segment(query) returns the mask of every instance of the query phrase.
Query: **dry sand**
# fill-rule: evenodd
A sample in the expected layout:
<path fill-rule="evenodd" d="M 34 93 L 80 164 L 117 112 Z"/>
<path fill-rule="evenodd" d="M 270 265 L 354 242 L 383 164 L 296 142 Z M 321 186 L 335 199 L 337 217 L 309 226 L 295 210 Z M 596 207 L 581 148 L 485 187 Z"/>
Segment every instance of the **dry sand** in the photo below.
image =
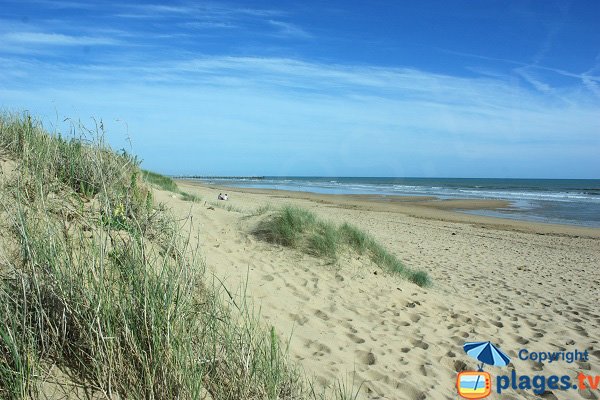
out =
<path fill-rule="evenodd" d="M 171 193 L 158 191 L 155 196 L 174 210 L 181 217 L 191 215 L 208 269 L 232 291 L 247 286 L 246 294 L 260 310 L 263 319 L 289 341 L 289 353 L 319 385 L 331 385 L 337 378 L 360 387 L 359 399 L 457 399 L 455 384 L 457 371 L 476 368 L 476 362 L 462 351 L 463 342 L 491 340 L 514 359 L 510 367 L 486 367 L 491 374 L 509 374 L 513 367 L 518 375 L 569 375 L 575 382 L 578 372 L 600 376 L 600 275 L 600 230 L 529 223 L 459 214 L 449 209 L 481 207 L 481 203 L 436 201 L 429 198 L 375 198 L 367 196 L 333 196 L 273 191 L 258 191 L 212 187 L 181 181 L 180 188 L 203 198 L 201 203 L 186 202 Z M 258 218 L 244 215 L 264 204 L 294 204 L 311 210 L 324 218 L 338 223 L 347 221 L 367 231 L 409 266 L 426 270 L 433 279 L 433 286 L 425 289 L 383 272 L 364 257 L 347 255 L 334 266 L 294 250 L 260 242 L 250 232 Z M 589 350 L 590 362 L 569 363 L 562 361 L 541 364 L 519 360 L 516 353 L 521 349 L 533 351 Z M 600 390 L 583 392 L 554 390 L 543 398 L 600 398 Z M 539 398 L 530 391 L 507 390 L 500 396 L 493 393 L 490 398 Z M 227 192 L 231 199 L 226 203 L 244 212 L 209 206 L 220 192 Z M 504 206 L 497 203 L 486 206 Z"/>

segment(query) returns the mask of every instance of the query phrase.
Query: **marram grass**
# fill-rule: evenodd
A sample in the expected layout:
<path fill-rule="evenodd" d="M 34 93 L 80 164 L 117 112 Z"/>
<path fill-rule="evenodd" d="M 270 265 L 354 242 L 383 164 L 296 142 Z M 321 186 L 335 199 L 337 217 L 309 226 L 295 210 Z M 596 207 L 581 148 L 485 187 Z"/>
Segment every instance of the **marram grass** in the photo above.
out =
<path fill-rule="evenodd" d="M 28 114 L 0 114 L 0 153 L 14 162 L 17 167 L 13 174 L 0 175 L 0 222 L 6 234 L 0 236 L 3 252 L 0 261 L 0 399 L 43 399 L 49 383 L 68 392 L 77 388 L 96 398 L 149 399 L 199 399 L 208 394 L 214 399 L 296 399 L 323 398 L 286 358 L 274 329 L 267 331 L 246 305 L 225 303 L 219 285 L 206 284 L 203 264 L 187 239 L 191 233 L 180 232 L 178 222 L 164 210 L 154 207 L 152 196 L 142 177 L 160 186 L 170 186 L 169 181 L 140 170 L 138 160 L 129 154 L 113 152 L 102 140 L 102 132 L 82 130 L 79 136 L 69 139 L 49 134 Z M 351 398 L 351 389 L 332 393 L 333 398 Z"/>
<path fill-rule="evenodd" d="M 407 267 L 394 255 L 387 250 L 372 237 L 363 231 L 349 224 L 345 223 L 340 226 L 321 220 L 313 212 L 294 206 L 285 206 L 262 220 L 255 232 L 260 237 L 270 242 L 300 249 L 312 255 L 323 257 L 335 262 L 344 247 L 348 247 L 361 254 L 367 254 L 373 262 L 389 272 L 397 274 L 420 286 L 428 286 L 432 283 L 426 271 L 417 270 Z"/>
<path fill-rule="evenodd" d="M 179 189 L 175 181 L 170 177 L 166 176 L 150 171 L 146 170 L 142 170 L 142 174 L 145 181 L 150 184 L 155 186 L 163 190 L 169 191 L 174 193 L 179 194 L 184 201 L 197 202 L 201 201 L 200 197 L 196 195 L 188 193 Z"/>

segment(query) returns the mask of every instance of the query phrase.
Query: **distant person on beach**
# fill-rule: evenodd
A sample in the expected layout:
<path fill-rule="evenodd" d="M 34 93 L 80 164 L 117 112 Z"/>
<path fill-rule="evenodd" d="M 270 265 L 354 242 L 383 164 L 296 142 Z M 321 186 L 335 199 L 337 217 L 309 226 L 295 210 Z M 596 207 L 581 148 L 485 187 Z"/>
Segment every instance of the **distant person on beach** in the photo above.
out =
<path fill-rule="evenodd" d="M 223 200 L 228 200 L 228 194 L 226 194 L 223 196 Z"/>
<path fill-rule="evenodd" d="M 218 199 L 219 200 L 224 200 L 224 198 L 222 194 L 220 193 L 219 192 Z"/>

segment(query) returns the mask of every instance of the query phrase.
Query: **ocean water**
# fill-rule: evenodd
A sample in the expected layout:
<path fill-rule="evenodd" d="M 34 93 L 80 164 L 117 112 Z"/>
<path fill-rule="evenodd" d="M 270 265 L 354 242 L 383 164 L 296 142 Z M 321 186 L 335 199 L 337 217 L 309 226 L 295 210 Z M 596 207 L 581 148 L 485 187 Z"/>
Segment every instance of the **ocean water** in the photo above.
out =
<path fill-rule="evenodd" d="M 254 178 L 200 179 L 206 183 L 237 187 L 302 191 L 329 194 L 373 194 L 407 196 L 432 196 L 442 199 L 502 199 L 510 202 L 510 208 L 495 210 L 466 210 L 462 212 L 482 215 L 550 223 L 600 227 L 600 179 L 588 180 L 556 179 L 510 179 L 448 178 L 377 178 L 343 177 L 266 177 Z"/>

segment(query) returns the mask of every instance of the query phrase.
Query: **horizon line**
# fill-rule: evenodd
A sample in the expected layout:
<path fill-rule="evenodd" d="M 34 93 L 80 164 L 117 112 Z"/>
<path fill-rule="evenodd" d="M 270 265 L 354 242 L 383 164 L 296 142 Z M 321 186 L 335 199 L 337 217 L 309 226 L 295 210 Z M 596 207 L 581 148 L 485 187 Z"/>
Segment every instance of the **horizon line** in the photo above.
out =
<path fill-rule="evenodd" d="M 278 178 L 356 178 L 379 179 L 495 179 L 532 180 L 600 180 L 600 178 L 542 178 L 538 177 L 534 178 L 496 177 L 461 177 L 439 176 L 345 176 L 293 175 L 255 175 L 249 176 L 239 175 L 241 176 L 233 175 L 222 176 L 218 175 L 166 175 L 174 179 L 255 179 Z"/>

